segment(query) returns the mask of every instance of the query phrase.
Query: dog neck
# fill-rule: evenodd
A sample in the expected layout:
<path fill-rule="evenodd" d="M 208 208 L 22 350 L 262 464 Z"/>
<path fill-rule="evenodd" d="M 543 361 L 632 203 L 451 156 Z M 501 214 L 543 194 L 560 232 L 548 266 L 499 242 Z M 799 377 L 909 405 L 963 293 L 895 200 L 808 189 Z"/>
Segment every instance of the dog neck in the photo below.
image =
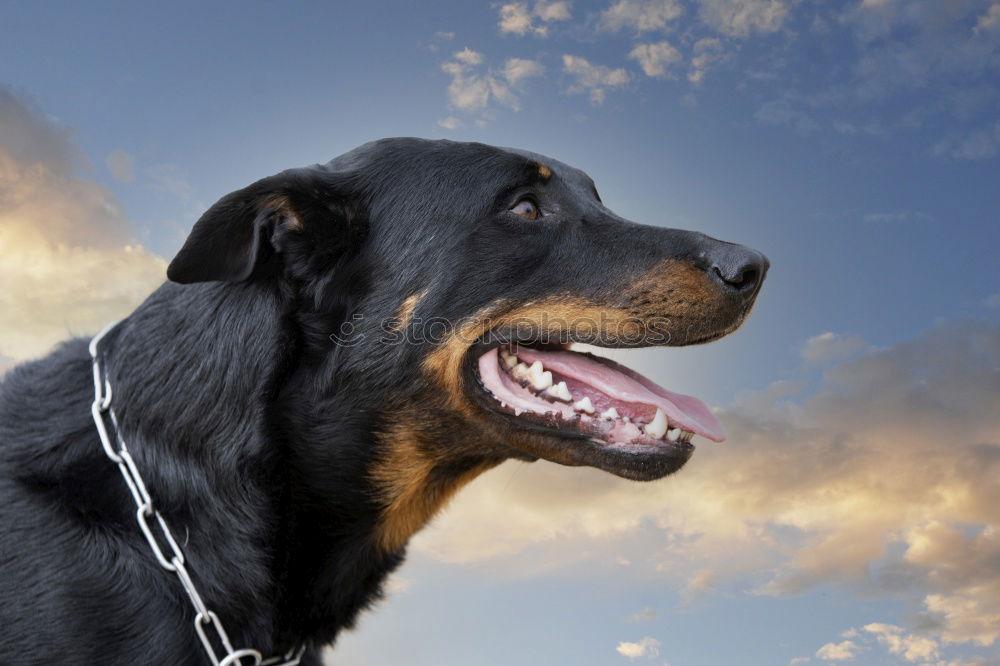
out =
<path fill-rule="evenodd" d="M 382 411 L 337 386 L 344 381 L 313 348 L 284 295 L 264 285 L 244 284 L 164 285 L 109 337 L 107 363 L 122 431 L 160 508 L 177 530 L 187 531 L 189 552 L 201 578 L 216 584 L 202 593 L 232 617 L 225 622 L 248 643 L 275 651 L 302 642 L 317 644 L 332 643 L 340 629 L 351 625 L 357 614 L 381 595 L 381 581 L 402 562 L 406 542 L 462 484 L 500 460 L 435 461 L 424 446 L 433 433 L 383 427 Z"/>

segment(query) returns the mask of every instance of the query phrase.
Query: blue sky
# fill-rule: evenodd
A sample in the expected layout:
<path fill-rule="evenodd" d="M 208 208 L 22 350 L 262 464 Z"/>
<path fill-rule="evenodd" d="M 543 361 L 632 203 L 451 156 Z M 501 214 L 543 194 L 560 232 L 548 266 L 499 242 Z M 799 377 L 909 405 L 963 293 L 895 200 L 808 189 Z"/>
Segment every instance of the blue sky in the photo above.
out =
<path fill-rule="evenodd" d="M 974 584 L 945 583 L 944 559 L 920 559 L 925 541 L 943 547 L 959 524 L 973 536 L 958 542 L 980 553 L 992 547 L 998 516 L 983 508 L 995 485 L 972 489 L 957 456 L 947 458 L 943 440 L 911 442 L 896 428 L 916 411 L 909 397 L 940 380 L 934 404 L 967 426 L 967 455 L 1000 442 L 995 414 L 997 379 L 976 369 L 998 367 L 1000 176 L 1000 3 L 984 0 L 797 2 L 788 0 L 617 0 L 562 2 L 176 3 L 155 7 L 133 3 L 5 3 L 6 38 L 0 45 L 0 84 L 23 114 L 0 117 L 0 144 L 17 169 L 38 161 L 63 174 L 41 191 L 56 202 L 68 183 L 94 196 L 94 214 L 75 221 L 83 240 L 53 222 L 31 251 L 61 244 L 105 253 L 127 241 L 130 255 L 99 255 L 123 277 L 94 313 L 125 312 L 156 280 L 197 216 L 221 195 L 283 168 L 327 160 L 362 142 L 393 134 L 442 137 L 529 148 L 590 172 L 609 208 L 636 221 L 695 229 L 764 250 L 773 266 L 758 307 L 741 332 L 703 349 L 633 352 L 627 362 L 673 388 L 697 393 L 726 412 L 732 442 L 704 452 L 633 523 L 532 505 L 501 548 L 458 538 L 486 506 L 528 506 L 533 484 L 557 479 L 584 504 L 596 486 L 612 504 L 639 491 L 574 470 L 501 468 L 467 490 L 419 542 L 390 599 L 341 642 L 339 663 L 662 663 L 677 664 L 913 663 L 999 658 L 998 637 L 944 603 L 973 600 L 973 616 L 1000 624 L 1000 608 L 977 596 L 1000 590 L 1000 567 Z M 726 456 L 751 455 L 763 430 L 780 427 L 789 469 L 813 480 L 817 431 L 838 434 L 827 413 L 862 422 L 871 415 L 847 410 L 855 396 L 887 401 L 867 444 L 880 458 L 857 452 L 853 472 L 815 482 L 837 497 L 857 495 L 900 509 L 867 522 L 843 505 L 845 528 L 816 519 L 828 499 L 782 486 L 783 505 L 737 512 L 733 525 L 699 504 L 688 509 L 709 522 L 693 527 L 671 515 L 670 493 L 714 491 L 708 472 L 736 473 Z M 80 295 L 44 293 L 8 259 L 2 270 L 14 323 L 0 332 L 0 361 L 31 356 L 72 330 L 97 326 L 75 310 Z M 858 470 L 869 464 L 916 483 L 921 473 L 900 461 L 917 450 L 939 457 L 956 487 L 982 500 L 973 511 L 932 503 L 911 487 L 885 491 Z M 838 536 L 882 545 L 843 570 L 818 555 Z M 791 568 L 813 574 L 794 589 L 767 587 Z M 703 551 L 683 544 L 715 528 L 727 536 Z M 891 585 L 877 572 L 901 567 L 910 583 Z M 746 567 L 733 562 L 731 549 L 747 549 Z M 39 147 L 43 139 L 59 147 L 56 157 Z M 628 621 L 645 608 L 655 619 Z M 762 481 L 747 492 L 774 491 Z"/>

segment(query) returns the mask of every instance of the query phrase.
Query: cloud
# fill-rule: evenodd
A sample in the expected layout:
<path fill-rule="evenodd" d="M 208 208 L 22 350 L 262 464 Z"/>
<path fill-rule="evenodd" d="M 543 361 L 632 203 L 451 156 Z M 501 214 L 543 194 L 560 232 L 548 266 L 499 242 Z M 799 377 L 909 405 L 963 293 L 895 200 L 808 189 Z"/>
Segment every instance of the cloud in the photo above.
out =
<path fill-rule="evenodd" d="M 934 147 L 931 152 L 938 156 L 946 156 L 957 160 L 984 161 L 993 158 L 1000 150 L 1000 121 L 996 121 L 991 124 L 973 129 L 964 133 L 954 133 L 938 142 Z"/>
<path fill-rule="evenodd" d="M 690 71 L 689 69 L 688 78 L 691 83 L 699 84 L 702 81 L 709 66 L 722 60 L 725 54 L 724 48 L 721 41 L 716 38 L 705 38 L 698 40 L 694 45 Z"/>
<path fill-rule="evenodd" d="M 709 569 L 702 569 L 693 573 L 690 579 L 681 591 L 680 596 L 682 604 L 689 604 L 693 602 L 696 597 L 703 593 L 708 592 L 715 588 L 719 580 L 720 576 L 715 570 Z"/>
<path fill-rule="evenodd" d="M 502 72 L 503 78 L 512 86 L 516 86 L 521 82 L 527 79 L 544 75 L 544 67 L 537 61 L 515 57 L 507 60 Z"/>
<path fill-rule="evenodd" d="M 986 13 L 979 18 L 974 29 L 975 32 L 992 31 L 1000 30 L 1000 2 L 995 2 L 988 8 Z"/>
<path fill-rule="evenodd" d="M 856 336 L 841 335 L 831 332 L 827 332 L 808 339 L 801 350 L 801 356 L 805 362 L 814 365 L 821 365 L 836 362 L 841 362 L 855 357 L 870 348 L 865 341 Z"/>
<path fill-rule="evenodd" d="M 651 658 L 659 655 L 661 643 L 656 639 L 649 637 L 645 637 L 637 642 L 620 642 L 616 648 L 618 653 L 631 659 L 643 657 Z"/>
<path fill-rule="evenodd" d="M 134 170 L 134 157 L 130 154 L 121 150 L 117 150 L 106 156 L 106 164 L 113 178 L 119 182 L 130 182 L 135 179 Z"/>
<path fill-rule="evenodd" d="M 805 395 L 796 394 L 795 383 L 747 397 L 719 413 L 731 436 L 724 446 L 699 446 L 691 462 L 678 475 L 654 484 L 633 484 L 594 470 L 563 468 L 545 463 L 503 465 L 472 484 L 436 523 L 417 537 L 412 548 L 426 557 L 454 562 L 487 562 L 507 575 L 534 576 L 554 568 L 584 576 L 626 554 L 630 572 L 683 588 L 708 569 L 721 581 L 740 580 L 746 593 L 788 597 L 828 584 L 864 589 L 867 594 L 909 600 L 925 636 L 944 642 L 994 644 L 1000 636 L 1000 411 L 1000 325 L 955 323 L 932 330 L 918 339 L 834 363 Z"/>
<path fill-rule="evenodd" d="M 819 129 L 819 124 L 808 114 L 794 107 L 788 99 L 782 98 L 766 102 L 760 106 L 754 114 L 754 118 L 758 123 L 768 126 L 791 126 L 796 133 L 803 136 L 809 135 Z"/>
<path fill-rule="evenodd" d="M 647 76 L 663 78 L 668 75 L 668 67 L 681 61 L 682 57 L 680 52 L 666 40 L 654 43 L 639 44 L 629 53 L 629 58 L 637 61 Z"/>
<path fill-rule="evenodd" d="M 845 640 L 838 643 L 828 643 L 817 650 L 816 655 L 819 658 L 826 661 L 846 661 L 853 660 L 856 655 L 860 652 L 859 646 L 851 640 Z"/>
<path fill-rule="evenodd" d="M 789 666 L 797 666 L 801 664 L 810 663 L 811 661 L 811 657 L 794 657 L 789 662 Z"/>
<path fill-rule="evenodd" d="M 570 19 L 569 2 L 565 0 L 538 0 L 535 4 L 533 9 L 529 9 L 528 4 L 524 2 L 514 2 L 501 5 L 499 25 L 501 33 L 508 33 L 522 36 L 530 33 L 540 37 L 547 37 L 549 28 L 547 24 L 554 21 L 564 21 Z M 541 22 L 536 24 L 536 18 Z"/>
<path fill-rule="evenodd" d="M 195 189 L 183 174 L 178 166 L 171 164 L 154 164 L 144 170 L 153 190 L 167 194 L 181 201 L 188 202 L 192 201 L 195 193 Z"/>
<path fill-rule="evenodd" d="M 940 652 L 937 641 L 929 638 L 907 634 L 903 628 L 889 624 L 877 623 L 872 623 L 864 626 L 864 630 L 876 637 L 877 641 L 888 649 L 890 654 L 902 657 L 906 662 L 925 662 L 938 659 Z"/>
<path fill-rule="evenodd" d="M 461 120 L 453 116 L 449 116 L 438 120 L 437 123 L 440 127 L 451 130 L 458 129 L 461 125 Z"/>
<path fill-rule="evenodd" d="M 528 79 L 541 76 L 544 72 L 542 65 L 536 61 L 522 58 L 509 58 L 499 72 L 481 68 L 485 61 L 483 54 L 467 47 L 453 54 L 453 60 L 443 63 L 442 70 L 453 77 L 447 91 L 450 106 L 457 110 L 469 113 L 482 112 L 495 102 L 516 111 L 520 110 L 520 101 L 515 92 Z"/>
<path fill-rule="evenodd" d="M 605 101 L 607 88 L 619 88 L 625 86 L 631 79 L 629 73 L 622 68 L 614 69 L 599 65 L 594 65 L 583 57 L 566 54 L 563 58 L 563 70 L 575 78 L 575 83 L 566 90 L 567 93 L 588 93 L 592 103 L 601 104 Z"/>
<path fill-rule="evenodd" d="M 897 212 L 891 212 L 869 213 L 864 215 L 863 220 L 869 223 L 876 223 L 880 224 L 893 223 L 930 222 L 935 219 L 930 215 L 919 211 L 899 211 Z"/>
<path fill-rule="evenodd" d="M 651 622 L 657 618 L 657 614 L 656 610 L 650 607 L 647 607 L 629 616 L 629 621 L 635 623 L 640 623 Z"/>
<path fill-rule="evenodd" d="M 47 118 L 41 111 L 7 89 L 0 88 L 0 244 L 5 250 L 0 260 L 0 311 L 5 312 L 0 327 L 0 355 L 19 360 L 37 356 L 71 334 L 93 332 L 129 311 L 165 279 L 165 262 L 135 242 L 133 230 L 113 196 L 106 188 L 76 175 L 84 159 L 68 129 Z"/>
<path fill-rule="evenodd" d="M 792 2 L 788 0 L 700 0 L 701 8 L 699 14 L 703 22 L 719 32 L 732 37 L 744 38 L 755 32 L 762 33 L 776 32 L 782 25 L 789 12 Z"/>
<path fill-rule="evenodd" d="M 619 0 L 601 14 L 600 26 L 605 29 L 614 31 L 629 28 L 639 33 L 666 30 L 672 21 L 683 14 L 683 8 L 678 0 Z"/>

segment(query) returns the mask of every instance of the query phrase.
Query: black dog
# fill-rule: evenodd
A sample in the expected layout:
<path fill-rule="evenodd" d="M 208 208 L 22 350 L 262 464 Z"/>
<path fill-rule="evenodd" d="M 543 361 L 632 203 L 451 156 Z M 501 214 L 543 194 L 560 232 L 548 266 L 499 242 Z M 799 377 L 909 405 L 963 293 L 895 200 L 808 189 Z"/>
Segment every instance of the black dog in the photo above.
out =
<path fill-rule="evenodd" d="M 539 155 L 469 143 L 394 138 L 365 145 L 324 165 L 286 171 L 224 197 L 202 216 L 168 270 L 167 282 L 98 344 L 119 427 L 153 500 L 180 542 L 193 583 L 228 631 L 233 645 L 281 655 L 304 645 L 303 664 L 319 664 L 319 650 L 380 596 L 381 581 L 403 560 L 406 543 L 461 485 L 508 458 L 593 466 L 630 479 L 655 480 L 680 468 L 692 453 L 691 434 L 721 439 L 722 429 L 700 401 L 671 393 L 618 364 L 568 350 L 570 341 L 623 347 L 700 344 L 734 331 L 748 314 L 769 265 L 762 254 L 692 232 L 642 226 L 621 219 L 603 206 L 591 180 L 583 172 Z M 87 341 L 74 339 L 44 359 L 13 368 L 0 386 L 0 661 L 7 664 L 208 664 L 194 626 L 195 608 L 176 578 L 162 569 L 136 523 L 136 505 L 116 465 L 105 455 L 89 411 L 94 395 Z"/>

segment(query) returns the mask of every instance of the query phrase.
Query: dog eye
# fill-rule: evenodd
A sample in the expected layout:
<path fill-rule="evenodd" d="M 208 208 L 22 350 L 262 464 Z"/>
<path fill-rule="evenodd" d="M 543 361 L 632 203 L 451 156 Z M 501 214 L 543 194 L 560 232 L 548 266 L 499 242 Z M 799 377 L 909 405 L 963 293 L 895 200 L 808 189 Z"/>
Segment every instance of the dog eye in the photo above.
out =
<path fill-rule="evenodd" d="M 531 199 L 520 199 L 509 211 L 528 220 L 536 220 L 540 214 L 537 206 Z"/>

